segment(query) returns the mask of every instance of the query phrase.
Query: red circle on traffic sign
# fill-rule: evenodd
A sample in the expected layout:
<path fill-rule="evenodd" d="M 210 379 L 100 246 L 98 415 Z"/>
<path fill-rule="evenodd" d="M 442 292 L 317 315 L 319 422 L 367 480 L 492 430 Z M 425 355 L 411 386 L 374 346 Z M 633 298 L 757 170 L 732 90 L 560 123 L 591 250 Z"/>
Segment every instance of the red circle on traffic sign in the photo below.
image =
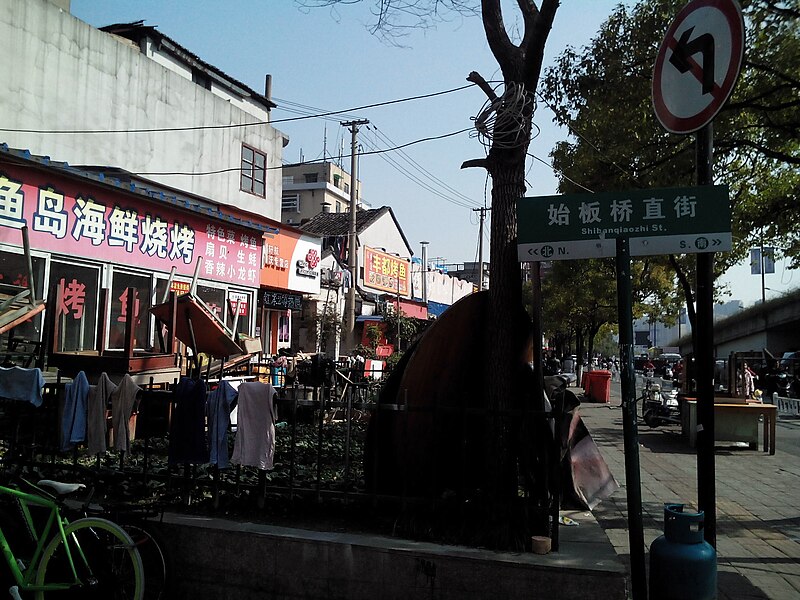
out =
<path fill-rule="evenodd" d="M 654 68 L 652 95 L 655 114 L 662 126 L 672 133 L 685 134 L 699 130 L 711 121 L 732 93 L 740 70 L 744 49 L 744 25 L 741 10 L 735 0 L 694 0 L 683 8 L 672 23 L 661 45 Z M 702 59 L 700 63 L 696 58 L 699 53 Z"/>

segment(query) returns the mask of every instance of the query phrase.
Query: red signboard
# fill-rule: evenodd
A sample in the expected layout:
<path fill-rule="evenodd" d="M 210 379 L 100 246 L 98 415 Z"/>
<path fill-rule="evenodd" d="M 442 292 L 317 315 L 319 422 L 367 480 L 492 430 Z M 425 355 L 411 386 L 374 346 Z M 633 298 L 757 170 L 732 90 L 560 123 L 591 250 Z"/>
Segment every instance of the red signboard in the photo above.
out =
<path fill-rule="evenodd" d="M 51 177 L 29 170 L 4 165 L 0 174 L 0 242 L 19 245 L 19 227 L 27 223 L 32 248 L 123 265 L 131 265 L 167 272 L 174 266 L 179 274 L 192 275 L 197 257 L 204 258 L 199 275 L 204 278 L 254 287 L 259 286 L 262 251 L 262 233 L 218 219 L 177 210 L 164 203 L 134 197 L 87 183 Z"/>
<path fill-rule="evenodd" d="M 410 276 L 408 260 L 385 253 L 369 247 L 365 247 L 364 286 L 402 296 L 408 296 Z"/>

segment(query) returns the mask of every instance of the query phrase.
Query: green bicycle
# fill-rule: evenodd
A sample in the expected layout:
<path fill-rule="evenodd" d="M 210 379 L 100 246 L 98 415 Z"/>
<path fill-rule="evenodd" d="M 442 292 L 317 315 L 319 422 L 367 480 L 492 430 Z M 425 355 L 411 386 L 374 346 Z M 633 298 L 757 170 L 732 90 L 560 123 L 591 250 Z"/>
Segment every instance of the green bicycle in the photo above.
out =
<path fill-rule="evenodd" d="M 0 546 L 13 582 L 8 592 L 13 599 L 20 600 L 20 593 L 33 593 L 35 599 L 79 597 L 83 598 L 141 600 L 144 592 L 144 574 L 140 554 L 130 536 L 118 525 L 106 519 L 91 517 L 70 521 L 61 514 L 61 498 L 84 486 L 80 484 L 68 484 L 45 480 L 39 482 L 38 487 L 25 481 L 31 488 L 30 492 L 10 487 L 0 486 L 0 500 L 8 501 L 0 504 Z M 45 486 L 55 491 L 52 496 L 40 488 Z"/>

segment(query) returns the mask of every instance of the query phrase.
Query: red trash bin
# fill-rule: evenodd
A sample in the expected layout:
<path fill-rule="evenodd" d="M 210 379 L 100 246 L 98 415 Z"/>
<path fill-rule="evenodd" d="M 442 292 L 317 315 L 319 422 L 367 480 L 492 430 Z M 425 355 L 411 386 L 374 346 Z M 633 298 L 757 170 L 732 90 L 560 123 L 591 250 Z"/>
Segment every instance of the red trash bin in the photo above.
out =
<path fill-rule="evenodd" d="M 610 390 L 611 372 L 606 370 L 595 370 L 587 373 L 586 390 L 586 394 L 593 402 L 610 403 Z"/>

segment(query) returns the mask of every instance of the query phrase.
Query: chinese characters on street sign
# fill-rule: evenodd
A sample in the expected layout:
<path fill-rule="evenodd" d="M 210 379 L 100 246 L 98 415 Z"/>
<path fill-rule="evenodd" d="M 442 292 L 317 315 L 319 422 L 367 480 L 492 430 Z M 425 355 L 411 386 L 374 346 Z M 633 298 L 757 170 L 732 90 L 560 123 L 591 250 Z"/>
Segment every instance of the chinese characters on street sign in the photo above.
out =
<path fill-rule="evenodd" d="M 631 256 L 728 251 L 731 247 L 729 198 L 727 186 L 703 186 L 692 188 L 677 188 L 523 198 L 517 203 L 518 225 L 518 256 L 520 261 L 562 260 L 611 257 L 616 254 L 616 238 L 629 237 Z"/>

